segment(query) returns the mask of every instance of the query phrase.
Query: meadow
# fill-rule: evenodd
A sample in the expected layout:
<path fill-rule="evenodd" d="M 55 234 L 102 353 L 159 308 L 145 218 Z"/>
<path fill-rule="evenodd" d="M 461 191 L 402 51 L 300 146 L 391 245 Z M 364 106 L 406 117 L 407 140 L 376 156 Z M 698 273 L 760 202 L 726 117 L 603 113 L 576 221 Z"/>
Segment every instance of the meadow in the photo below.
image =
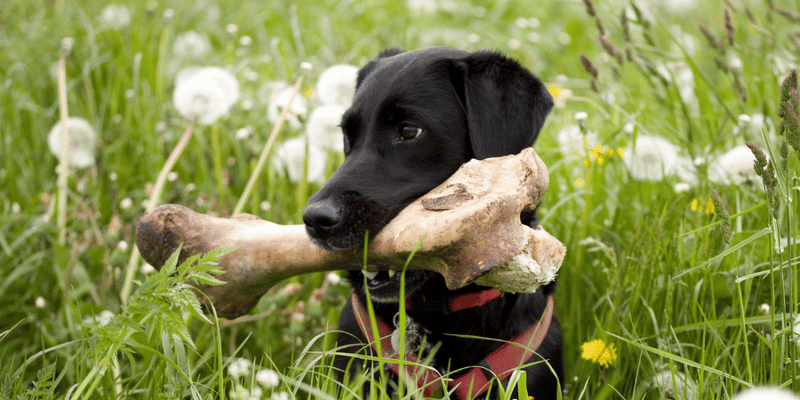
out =
<path fill-rule="evenodd" d="M 224 217 L 241 210 L 281 224 L 299 224 L 306 201 L 343 160 L 336 133 L 312 123 L 315 110 L 346 107 L 347 98 L 330 96 L 322 73 L 337 64 L 345 76 L 389 46 L 412 49 L 446 45 L 466 50 L 493 49 L 517 59 L 546 83 L 557 102 L 534 147 L 550 169 L 550 186 L 539 208 L 542 226 L 569 249 L 558 277 L 556 312 L 564 330 L 565 399 L 728 399 L 751 387 L 777 387 L 800 393 L 800 271 L 798 206 L 800 139 L 796 69 L 800 45 L 800 2 L 735 0 L 715 2 L 601 1 L 350 0 L 233 2 L 228 0 L 119 2 L 58 0 L 7 0 L 0 4 L 0 360 L 0 399 L 111 398 L 329 399 L 384 398 L 385 392 L 359 393 L 360 381 L 340 387 L 329 368 L 339 312 L 350 290 L 339 274 L 316 274 L 293 278 L 272 289 L 245 318 L 227 321 L 201 313 L 187 280 L 213 281 L 215 252 L 193 266 L 154 271 L 134 254 L 136 219 L 152 204 L 175 203 Z M 206 119 L 178 93 L 201 81 L 197 66 L 214 66 L 214 76 L 233 80 L 236 92 L 208 91 L 216 116 Z M 66 151 L 49 132 L 68 116 L 84 121 Z M 287 119 L 251 189 L 247 183 L 283 110 Z M 526 397 L 511 381 L 499 393 L 504 400 Z M 186 146 L 170 168 L 163 169 L 179 142 Z M 293 85 L 302 76 L 297 96 L 287 108 Z M 411 389 L 402 398 L 422 398 Z"/>

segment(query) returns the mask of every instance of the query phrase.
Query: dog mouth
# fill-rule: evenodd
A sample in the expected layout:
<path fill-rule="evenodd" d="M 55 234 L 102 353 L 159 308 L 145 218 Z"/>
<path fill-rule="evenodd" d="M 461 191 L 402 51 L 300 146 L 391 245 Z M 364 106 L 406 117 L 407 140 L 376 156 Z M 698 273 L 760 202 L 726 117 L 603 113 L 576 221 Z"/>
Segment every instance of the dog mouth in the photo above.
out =
<path fill-rule="evenodd" d="M 362 271 L 357 275 L 356 279 L 360 279 L 362 286 L 365 278 L 366 284 L 363 288 L 373 300 L 379 303 L 397 303 L 400 299 L 400 293 L 402 272 L 382 270 L 376 272 L 368 271 Z M 405 297 L 408 298 L 417 292 L 435 273 L 430 271 L 414 270 L 409 270 L 405 272 Z"/>

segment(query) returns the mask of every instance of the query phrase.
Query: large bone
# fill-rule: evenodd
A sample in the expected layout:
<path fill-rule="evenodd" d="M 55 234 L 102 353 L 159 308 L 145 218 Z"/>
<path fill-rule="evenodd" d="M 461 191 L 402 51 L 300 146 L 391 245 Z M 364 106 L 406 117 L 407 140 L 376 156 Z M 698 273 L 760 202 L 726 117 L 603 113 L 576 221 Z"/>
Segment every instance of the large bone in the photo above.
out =
<path fill-rule="evenodd" d="M 443 276 L 449 289 L 454 290 L 474 282 L 509 292 L 533 292 L 541 285 L 553 280 L 565 254 L 564 246 L 540 227 L 533 229 L 520 223 L 520 213 L 535 209 L 549 182 L 546 167 L 533 149 L 527 149 L 517 155 L 470 161 L 464 165 L 448 180 L 404 209 L 371 240 L 368 249 L 368 270 L 379 264 L 400 271 L 414 249 L 418 248 L 408 268 L 436 271 Z M 143 258 L 158 269 L 181 243 L 180 263 L 190 256 L 223 247 L 239 247 L 219 259 L 219 265 L 226 271 L 221 277 L 227 285 L 199 287 L 215 306 L 218 315 L 231 318 L 248 312 L 269 288 L 286 278 L 312 272 L 363 268 L 363 250 L 323 250 L 310 240 L 303 225 L 278 225 L 248 214 L 242 214 L 229 218 L 219 218 L 197 213 L 178 205 L 163 205 L 142 216 L 139 222 L 136 241 Z M 207 300 L 201 296 L 201 301 L 207 306 Z"/>

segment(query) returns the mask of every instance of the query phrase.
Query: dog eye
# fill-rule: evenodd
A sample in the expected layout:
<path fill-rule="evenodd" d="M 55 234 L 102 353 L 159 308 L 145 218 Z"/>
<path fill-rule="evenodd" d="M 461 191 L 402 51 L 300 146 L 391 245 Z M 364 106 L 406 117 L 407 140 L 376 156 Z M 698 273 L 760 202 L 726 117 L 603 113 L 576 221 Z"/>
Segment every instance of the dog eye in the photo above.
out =
<path fill-rule="evenodd" d="M 399 134 L 401 140 L 410 140 L 415 138 L 423 133 L 423 129 L 412 125 L 401 125 Z"/>

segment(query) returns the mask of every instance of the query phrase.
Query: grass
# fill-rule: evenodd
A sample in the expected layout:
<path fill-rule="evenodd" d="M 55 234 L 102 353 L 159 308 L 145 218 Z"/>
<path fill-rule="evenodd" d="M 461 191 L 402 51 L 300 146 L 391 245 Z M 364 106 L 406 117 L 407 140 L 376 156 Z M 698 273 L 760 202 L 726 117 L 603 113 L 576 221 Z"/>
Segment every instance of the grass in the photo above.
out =
<path fill-rule="evenodd" d="M 781 83 L 795 65 L 800 48 L 797 1 L 703 3 L 690 10 L 666 9 L 645 2 L 597 1 L 593 18 L 584 2 L 440 2 L 436 12 L 412 11 L 404 3 L 380 1 L 257 2 L 127 2 L 131 23 L 118 29 L 104 27 L 99 19 L 106 2 L 10 0 L 0 7 L 0 322 L 0 398 L 235 398 L 260 386 L 263 398 L 339 398 L 382 397 L 382 392 L 358 393 L 365 376 L 343 387 L 332 378 L 330 355 L 335 352 L 335 322 L 349 290 L 326 275 L 297 276 L 264 297 L 246 322 L 207 322 L 195 312 L 184 285 L 165 274 L 136 275 L 135 293 L 125 308 L 119 297 L 137 218 L 162 165 L 188 123 L 170 104 L 176 69 L 191 64 L 231 66 L 253 108 L 239 104 L 212 126 L 198 127 L 174 169 L 178 178 L 168 182 L 161 201 L 187 205 L 200 212 L 229 215 L 243 190 L 270 130 L 263 87 L 270 80 L 294 81 L 304 60 L 314 65 L 303 90 L 308 91 L 323 68 L 338 63 L 361 65 L 386 47 L 417 48 L 443 44 L 465 49 L 496 49 L 515 57 L 542 78 L 563 103 L 551 115 L 535 148 L 550 169 L 550 187 L 540 207 L 543 226 L 569 248 L 559 278 L 556 312 L 563 327 L 567 381 L 562 383 L 568 399 L 727 399 L 748 386 L 780 386 L 800 393 L 800 347 L 792 327 L 800 306 L 798 294 L 798 151 L 792 147 L 781 156 L 782 135 L 773 133 L 784 118 Z M 59 118 L 56 66 L 63 37 L 75 39 L 66 65 L 68 113 L 87 119 L 99 134 L 95 166 L 70 172 L 65 245 L 55 220 L 58 159 L 47 150 L 46 134 Z M 619 152 L 644 135 L 661 136 L 679 147 L 697 181 L 685 191 L 675 191 L 676 175 L 655 182 L 634 180 Z M 277 223 L 298 223 L 307 197 L 320 187 L 317 182 L 290 182 L 280 170 L 265 170 L 243 210 Z M 716 156 L 749 140 L 765 150 L 776 175 L 774 194 L 757 185 L 716 183 L 709 177 Z M 178 61 L 171 50 L 176 37 L 191 29 L 207 35 L 213 48 L 202 60 Z M 558 132 L 576 124 L 587 141 L 595 131 L 599 147 L 586 146 L 584 156 L 572 157 L 558 145 Z M 582 352 L 582 344 L 600 339 L 616 354 L 605 366 Z M 256 371 L 267 368 L 280 372 L 279 386 L 258 385 Z M 233 374 L 229 364 L 243 358 L 254 362 L 247 373 Z M 738 116 L 759 114 L 771 121 L 762 127 Z M 234 132 L 249 125 L 255 133 L 240 141 Z M 98 326 L 103 310 L 115 313 L 111 324 Z M 711 213 L 705 211 L 713 189 L 720 196 Z M 509 383 L 501 398 L 522 396 Z M 583 67 L 581 54 L 594 66 L 596 78 Z M 329 175 L 342 158 L 334 156 L 327 166 Z M 287 127 L 279 140 L 301 133 Z M 238 43 L 242 34 L 253 38 L 247 47 Z M 589 115 L 585 122 L 573 119 L 581 110 Z M 601 24 L 607 44 L 597 38 Z"/>

